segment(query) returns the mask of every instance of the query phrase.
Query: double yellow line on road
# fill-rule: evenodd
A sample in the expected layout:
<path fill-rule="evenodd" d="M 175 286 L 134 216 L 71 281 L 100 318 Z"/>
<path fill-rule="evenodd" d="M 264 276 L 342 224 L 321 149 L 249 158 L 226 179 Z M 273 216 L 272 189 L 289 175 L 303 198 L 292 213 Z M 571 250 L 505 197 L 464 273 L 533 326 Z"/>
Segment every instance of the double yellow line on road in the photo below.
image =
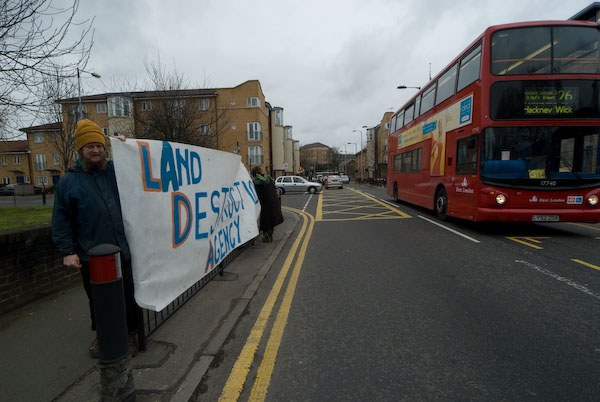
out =
<path fill-rule="evenodd" d="M 244 346 L 231 372 L 218 401 L 237 401 L 243 389 L 249 372 L 253 364 L 258 346 L 267 327 L 268 322 L 293 262 L 296 261 L 268 339 L 265 351 L 256 376 L 249 400 L 254 401 L 264 401 L 270 382 L 275 362 L 289 313 L 295 290 L 306 252 L 312 233 L 315 221 L 313 216 L 303 211 L 287 207 L 283 208 L 301 215 L 303 219 L 302 227 L 289 252 L 278 276 L 257 319 L 252 328 Z M 296 258 L 299 246 L 300 250 Z"/>

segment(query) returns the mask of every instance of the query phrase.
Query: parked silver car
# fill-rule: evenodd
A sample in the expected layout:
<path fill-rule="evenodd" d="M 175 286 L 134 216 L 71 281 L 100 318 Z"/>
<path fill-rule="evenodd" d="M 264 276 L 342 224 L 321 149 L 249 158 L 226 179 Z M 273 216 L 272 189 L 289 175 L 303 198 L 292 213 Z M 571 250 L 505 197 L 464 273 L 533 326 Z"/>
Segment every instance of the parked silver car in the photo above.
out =
<path fill-rule="evenodd" d="M 326 189 L 333 188 L 338 188 L 342 189 L 343 187 L 343 183 L 341 177 L 338 175 L 328 175 L 325 182 L 325 187 Z"/>
<path fill-rule="evenodd" d="M 279 176 L 275 181 L 275 185 L 281 195 L 287 192 L 306 192 L 315 193 L 321 191 L 322 187 L 320 183 L 311 182 L 301 177 L 297 176 Z"/>
<path fill-rule="evenodd" d="M 349 176 L 345 175 L 341 175 L 342 183 L 345 184 L 349 184 L 350 181 Z"/>

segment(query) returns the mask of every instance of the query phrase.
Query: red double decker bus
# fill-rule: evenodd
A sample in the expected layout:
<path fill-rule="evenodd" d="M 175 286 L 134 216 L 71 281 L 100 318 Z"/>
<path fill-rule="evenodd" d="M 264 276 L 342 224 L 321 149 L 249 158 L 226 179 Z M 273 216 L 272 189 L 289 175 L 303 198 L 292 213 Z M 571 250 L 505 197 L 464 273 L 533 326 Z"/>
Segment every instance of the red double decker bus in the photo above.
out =
<path fill-rule="evenodd" d="M 398 111 L 391 117 L 388 147 L 387 193 L 394 198 L 431 209 L 442 219 L 448 216 L 477 221 L 600 222 L 600 30 L 598 24 L 584 21 L 553 21 L 508 24 L 490 27 Z"/>

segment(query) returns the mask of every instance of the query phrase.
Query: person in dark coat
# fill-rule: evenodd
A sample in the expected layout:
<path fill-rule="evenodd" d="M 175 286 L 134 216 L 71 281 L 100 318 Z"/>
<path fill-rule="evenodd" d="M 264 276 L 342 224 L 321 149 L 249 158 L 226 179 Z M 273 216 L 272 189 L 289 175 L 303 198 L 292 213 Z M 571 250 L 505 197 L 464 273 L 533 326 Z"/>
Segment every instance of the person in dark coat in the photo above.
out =
<path fill-rule="evenodd" d="M 112 161 L 107 161 L 105 151 L 105 136 L 101 128 L 90 120 L 85 119 L 78 122 L 74 135 L 75 143 L 80 158 L 75 165 L 61 178 L 56 187 L 52 221 L 52 238 L 58 250 L 63 256 L 63 264 L 68 267 L 80 270 L 84 288 L 88 297 L 92 330 L 96 331 L 96 324 L 90 282 L 90 269 L 87 251 L 98 244 L 107 243 L 117 245 L 121 250 L 122 271 L 124 284 L 129 342 L 133 355 L 137 350 L 136 334 L 137 328 L 137 308 L 134 298 L 133 281 L 130 250 L 125 234 L 114 168 Z M 99 356 L 97 337 L 89 348 L 90 355 L 95 358 Z"/>
<path fill-rule="evenodd" d="M 260 167 L 254 167 L 251 172 L 253 177 L 253 181 L 261 206 L 261 211 L 259 221 L 259 228 L 263 235 L 263 242 L 272 242 L 273 238 L 273 230 L 275 226 L 280 224 L 284 221 L 281 210 L 280 200 L 273 179 L 270 175 L 263 173 Z"/>

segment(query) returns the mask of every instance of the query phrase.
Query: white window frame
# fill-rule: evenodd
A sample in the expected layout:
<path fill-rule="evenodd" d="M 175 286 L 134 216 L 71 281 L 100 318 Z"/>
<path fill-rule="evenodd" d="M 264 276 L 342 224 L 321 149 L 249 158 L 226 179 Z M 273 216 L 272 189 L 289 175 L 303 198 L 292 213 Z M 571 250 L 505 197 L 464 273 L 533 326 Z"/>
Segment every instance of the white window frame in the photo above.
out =
<path fill-rule="evenodd" d="M 275 124 L 281 126 L 283 126 L 283 109 L 275 109 Z"/>
<path fill-rule="evenodd" d="M 210 135 L 210 125 L 208 124 L 204 124 L 200 126 L 200 134 L 203 135 Z"/>
<path fill-rule="evenodd" d="M 8 159 L 6 155 L 0 155 L 0 164 L 3 165 L 8 165 Z"/>
<path fill-rule="evenodd" d="M 14 155 L 13 158 L 13 164 L 15 165 L 19 165 L 21 164 L 21 160 L 20 155 Z"/>
<path fill-rule="evenodd" d="M 25 176 L 25 183 L 30 184 L 31 179 L 30 176 Z"/>
<path fill-rule="evenodd" d="M 248 122 L 247 125 L 247 137 L 248 141 L 263 141 L 262 127 L 260 122 Z"/>
<path fill-rule="evenodd" d="M 260 99 L 257 97 L 248 97 L 247 100 L 247 106 L 250 107 L 260 107 Z"/>
<path fill-rule="evenodd" d="M 179 118 L 183 118 L 185 109 L 185 100 L 183 99 L 175 99 L 169 101 L 169 107 L 173 113 L 172 117 Z"/>
<path fill-rule="evenodd" d="M 127 97 L 108 97 L 108 111 L 109 117 L 131 117 L 131 100 Z"/>
<path fill-rule="evenodd" d="M 142 101 L 142 105 L 141 110 L 144 111 L 151 111 L 152 109 L 152 102 L 150 101 Z"/>
<path fill-rule="evenodd" d="M 59 165 L 60 163 L 60 157 L 59 153 L 55 152 L 53 155 L 53 159 L 54 165 Z"/>
<path fill-rule="evenodd" d="M 2 177 L 2 184 L 10 184 L 10 178 L 8 177 Z"/>
<path fill-rule="evenodd" d="M 107 104 L 105 103 L 100 103 L 96 104 L 96 112 L 100 114 L 101 113 L 107 113 Z"/>
<path fill-rule="evenodd" d="M 38 133 L 34 133 L 34 143 L 44 143 L 44 133 L 36 132 Z"/>
<path fill-rule="evenodd" d="M 200 110 L 204 111 L 208 111 L 210 108 L 210 99 L 206 98 L 201 98 L 199 101 L 199 106 Z"/>
<path fill-rule="evenodd" d="M 38 176 L 38 184 L 41 185 L 48 185 L 48 176 Z"/>
<path fill-rule="evenodd" d="M 46 155 L 44 154 L 36 154 L 36 170 L 38 171 L 42 171 L 46 170 L 47 165 L 46 160 Z"/>
<path fill-rule="evenodd" d="M 250 146 L 252 147 L 248 147 L 248 162 L 250 166 L 260 165 L 264 164 L 264 157 L 262 153 L 262 147 L 260 146 Z"/>

